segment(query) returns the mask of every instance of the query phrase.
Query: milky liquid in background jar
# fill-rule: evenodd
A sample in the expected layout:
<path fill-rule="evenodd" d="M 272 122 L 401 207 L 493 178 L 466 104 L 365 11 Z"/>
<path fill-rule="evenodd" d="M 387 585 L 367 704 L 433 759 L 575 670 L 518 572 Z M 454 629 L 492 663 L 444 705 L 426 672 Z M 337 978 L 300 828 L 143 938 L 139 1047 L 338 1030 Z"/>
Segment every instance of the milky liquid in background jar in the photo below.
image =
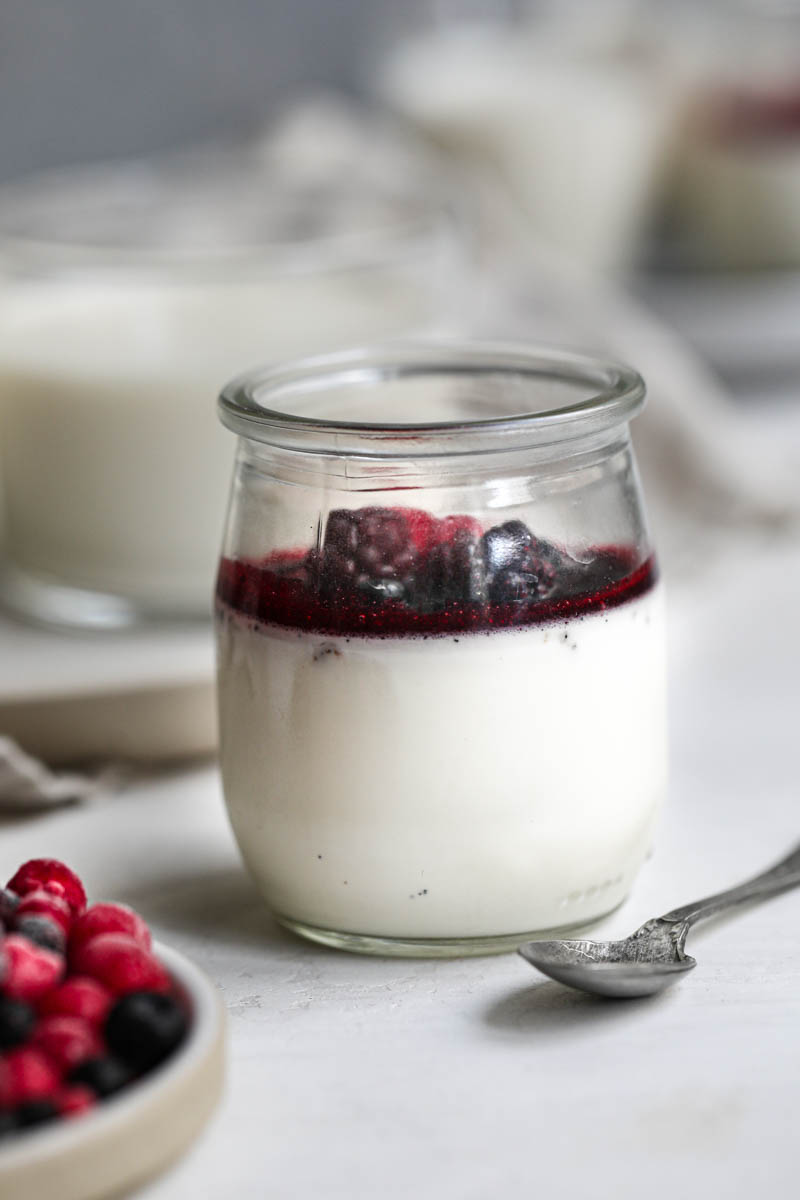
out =
<path fill-rule="evenodd" d="M 189 152 L 153 162 L 112 164 L 40 176 L 8 187 L 0 202 L 0 476 L 5 495 L 5 542 L 0 584 L 4 601 L 22 613 L 69 624 L 124 624 L 144 616 L 208 616 L 233 453 L 214 417 L 214 401 L 222 382 L 247 367 L 360 342 L 437 331 L 448 320 L 451 278 L 460 260 L 458 239 L 435 180 L 427 184 L 426 165 L 400 145 L 378 139 L 371 157 L 372 135 L 326 105 L 279 125 L 262 146 Z M 326 153 L 309 153 L 322 140 Z"/>

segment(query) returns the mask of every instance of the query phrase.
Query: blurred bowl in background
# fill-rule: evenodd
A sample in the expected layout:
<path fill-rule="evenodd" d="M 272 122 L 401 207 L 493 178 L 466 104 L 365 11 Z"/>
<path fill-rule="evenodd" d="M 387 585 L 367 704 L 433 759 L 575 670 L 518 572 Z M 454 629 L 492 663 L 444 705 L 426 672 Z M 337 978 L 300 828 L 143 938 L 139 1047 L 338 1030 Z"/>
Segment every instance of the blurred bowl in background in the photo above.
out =
<path fill-rule="evenodd" d="M 18 615 L 59 625 L 112 629 L 150 618 L 208 617 L 231 464 L 230 450 L 215 418 L 214 403 L 221 382 L 250 365 L 445 326 L 453 294 L 459 242 L 443 194 L 423 154 L 361 125 L 324 100 L 248 146 L 207 148 L 156 161 L 119 163 L 44 175 L 5 187 L 0 204 L 0 453 L 6 528 L 0 597 Z"/>

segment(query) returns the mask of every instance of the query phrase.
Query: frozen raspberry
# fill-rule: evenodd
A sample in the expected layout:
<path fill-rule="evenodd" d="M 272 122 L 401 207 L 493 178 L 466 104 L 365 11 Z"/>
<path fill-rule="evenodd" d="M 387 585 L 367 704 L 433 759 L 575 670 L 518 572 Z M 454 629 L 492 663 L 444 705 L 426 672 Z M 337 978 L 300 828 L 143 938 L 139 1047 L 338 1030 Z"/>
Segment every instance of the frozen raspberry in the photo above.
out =
<path fill-rule="evenodd" d="M 96 1028 L 77 1017 L 56 1015 L 43 1018 L 36 1027 L 31 1044 L 44 1053 L 64 1074 L 87 1059 L 99 1056 L 103 1051 L 103 1042 Z"/>
<path fill-rule="evenodd" d="M 150 932 L 145 922 L 136 912 L 124 905 L 108 903 L 98 903 L 88 908 L 76 922 L 71 932 L 69 947 L 71 959 L 79 953 L 81 947 L 96 936 L 112 933 L 121 933 L 130 937 L 145 950 L 150 950 L 151 942 Z"/>
<path fill-rule="evenodd" d="M 419 569 L 434 535 L 435 519 L 422 511 L 400 508 L 366 507 L 357 510 L 341 509 L 331 511 L 327 521 L 319 566 L 321 592 L 331 599 L 344 596 L 356 591 L 372 602 L 410 599 Z"/>
<path fill-rule="evenodd" d="M 15 928 L 24 916 L 43 916 L 55 922 L 61 927 L 65 934 L 69 933 L 73 918 L 72 910 L 65 899 L 41 888 L 23 894 L 16 911 L 15 918 Z"/>
<path fill-rule="evenodd" d="M 36 945 L 17 933 L 6 937 L 2 944 L 7 966 L 2 981 L 2 990 L 8 996 L 15 999 L 34 1001 L 42 996 L 60 981 L 65 966 L 63 957 Z"/>
<path fill-rule="evenodd" d="M 27 1041 L 33 1030 L 36 1019 L 36 1013 L 32 1006 L 23 1001 L 0 994 L 0 1052 L 10 1049 Z"/>
<path fill-rule="evenodd" d="M 104 1098 L 120 1090 L 131 1080 L 131 1073 L 127 1067 L 113 1056 L 105 1056 L 85 1060 L 70 1072 L 68 1077 L 69 1083 L 88 1087 L 96 1097 Z"/>
<path fill-rule="evenodd" d="M 78 973 L 88 975 L 96 979 L 116 995 L 138 990 L 169 991 L 171 981 L 166 971 L 156 958 L 126 934 L 109 933 L 97 936 L 85 943 L 77 949 L 72 961 L 73 969 Z"/>
<path fill-rule="evenodd" d="M 187 1031 L 187 1018 L 183 1009 L 172 996 L 151 992 L 141 991 L 129 993 L 116 1002 L 109 1015 L 105 1028 L 105 1034 L 110 1050 L 137 1072 L 149 1070 L 167 1058 L 183 1040 Z"/>
<path fill-rule="evenodd" d="M 66 936 L 61 926 L 46 916 L 29 915 L 16 920 L 15 932 L 37 945 L 58 954 L 64 955 L 66 946 Z"/>
<path fill-rule="evenodd" d="M 63 898 L 68 904 L 74 915 L 79 915 L 86 908 L 86 895 L 80 879 L 69 867 L 55 859 L 34 859 L 22 865 L 6 886 L 21 896 L 40 888 Z"/>
<path fill-rule="evenodd" d="M 73 975 L 41 998 L 38 1008 L 41 1016 L 61 1015 L 77 1017 L 95 1026 L 101 1026 L 105 1021 L 112 1002 L 112 995 L 102 984 L 87 976 Z"/>
<path fill-rule="evenodd" d="M 51 1097 L 58 1087 L 60 1079 L 57 1069 L 40 1050 L 27 1046 L 12 1050 L 0 1057 L 0 1108 L 14 1108 L 28 1101 Z"/>
<path fill-rule="evenodd" d="M 79 1084 L 73 1084 L 63 1088 L 55 1095 L 54 1102 L 60 1115 L 66 1117 L 78 1116 L 95 1106 L 96 1102 L 95 1092 L 87 1086 Z"/>

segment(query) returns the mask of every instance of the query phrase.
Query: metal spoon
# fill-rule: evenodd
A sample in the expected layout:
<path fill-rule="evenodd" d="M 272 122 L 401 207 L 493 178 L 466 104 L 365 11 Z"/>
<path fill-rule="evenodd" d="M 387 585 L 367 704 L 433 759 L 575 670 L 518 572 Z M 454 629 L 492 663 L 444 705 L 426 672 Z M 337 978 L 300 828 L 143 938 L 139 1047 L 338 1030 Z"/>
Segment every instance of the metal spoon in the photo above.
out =
<path fill-rule="evenodd" d="M 520 946 L 518 952 L 532 965 L 553 979 L 577 989 L 600 995 L 621 998 L 641 997 L 657 993 L 674 983 L 685 973 L 696 966 L 696 960 L 683 952 L 688 931 L 696 922 L 748 901 L 772 896 L 800 885 L 800 843 L 788 856 L 766 871 L 738 886 L 672 910 L 660 918 L 651 919 L 627 939 L 605 943 L 581 940 L 530 941 Z"/>

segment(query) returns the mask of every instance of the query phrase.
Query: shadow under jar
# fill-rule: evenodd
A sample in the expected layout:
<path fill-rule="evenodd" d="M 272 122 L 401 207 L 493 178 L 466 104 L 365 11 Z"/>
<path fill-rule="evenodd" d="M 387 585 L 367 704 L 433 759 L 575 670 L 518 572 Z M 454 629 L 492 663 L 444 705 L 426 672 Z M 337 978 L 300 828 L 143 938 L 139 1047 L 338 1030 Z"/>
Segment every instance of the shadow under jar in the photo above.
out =
<path fill-rule="evenodd" d="M 345 949 L 392 954 L 470 954 L 504 950 L 538 933 L 585 924 L 621 903 L 649 849 L 666 784 L 665 645 L 661 589 L 644 516 L 627 423 L 643 404 L 643 380 L 623 366 L 517 346 L 442 343 L 371 349 L 309 359 L 239 378 L 221 393 L 220 418 L 240 439 L 217 594 L 221 762 L 227 807 L 244 860 L 278 921 L 308 938 Z"/>

